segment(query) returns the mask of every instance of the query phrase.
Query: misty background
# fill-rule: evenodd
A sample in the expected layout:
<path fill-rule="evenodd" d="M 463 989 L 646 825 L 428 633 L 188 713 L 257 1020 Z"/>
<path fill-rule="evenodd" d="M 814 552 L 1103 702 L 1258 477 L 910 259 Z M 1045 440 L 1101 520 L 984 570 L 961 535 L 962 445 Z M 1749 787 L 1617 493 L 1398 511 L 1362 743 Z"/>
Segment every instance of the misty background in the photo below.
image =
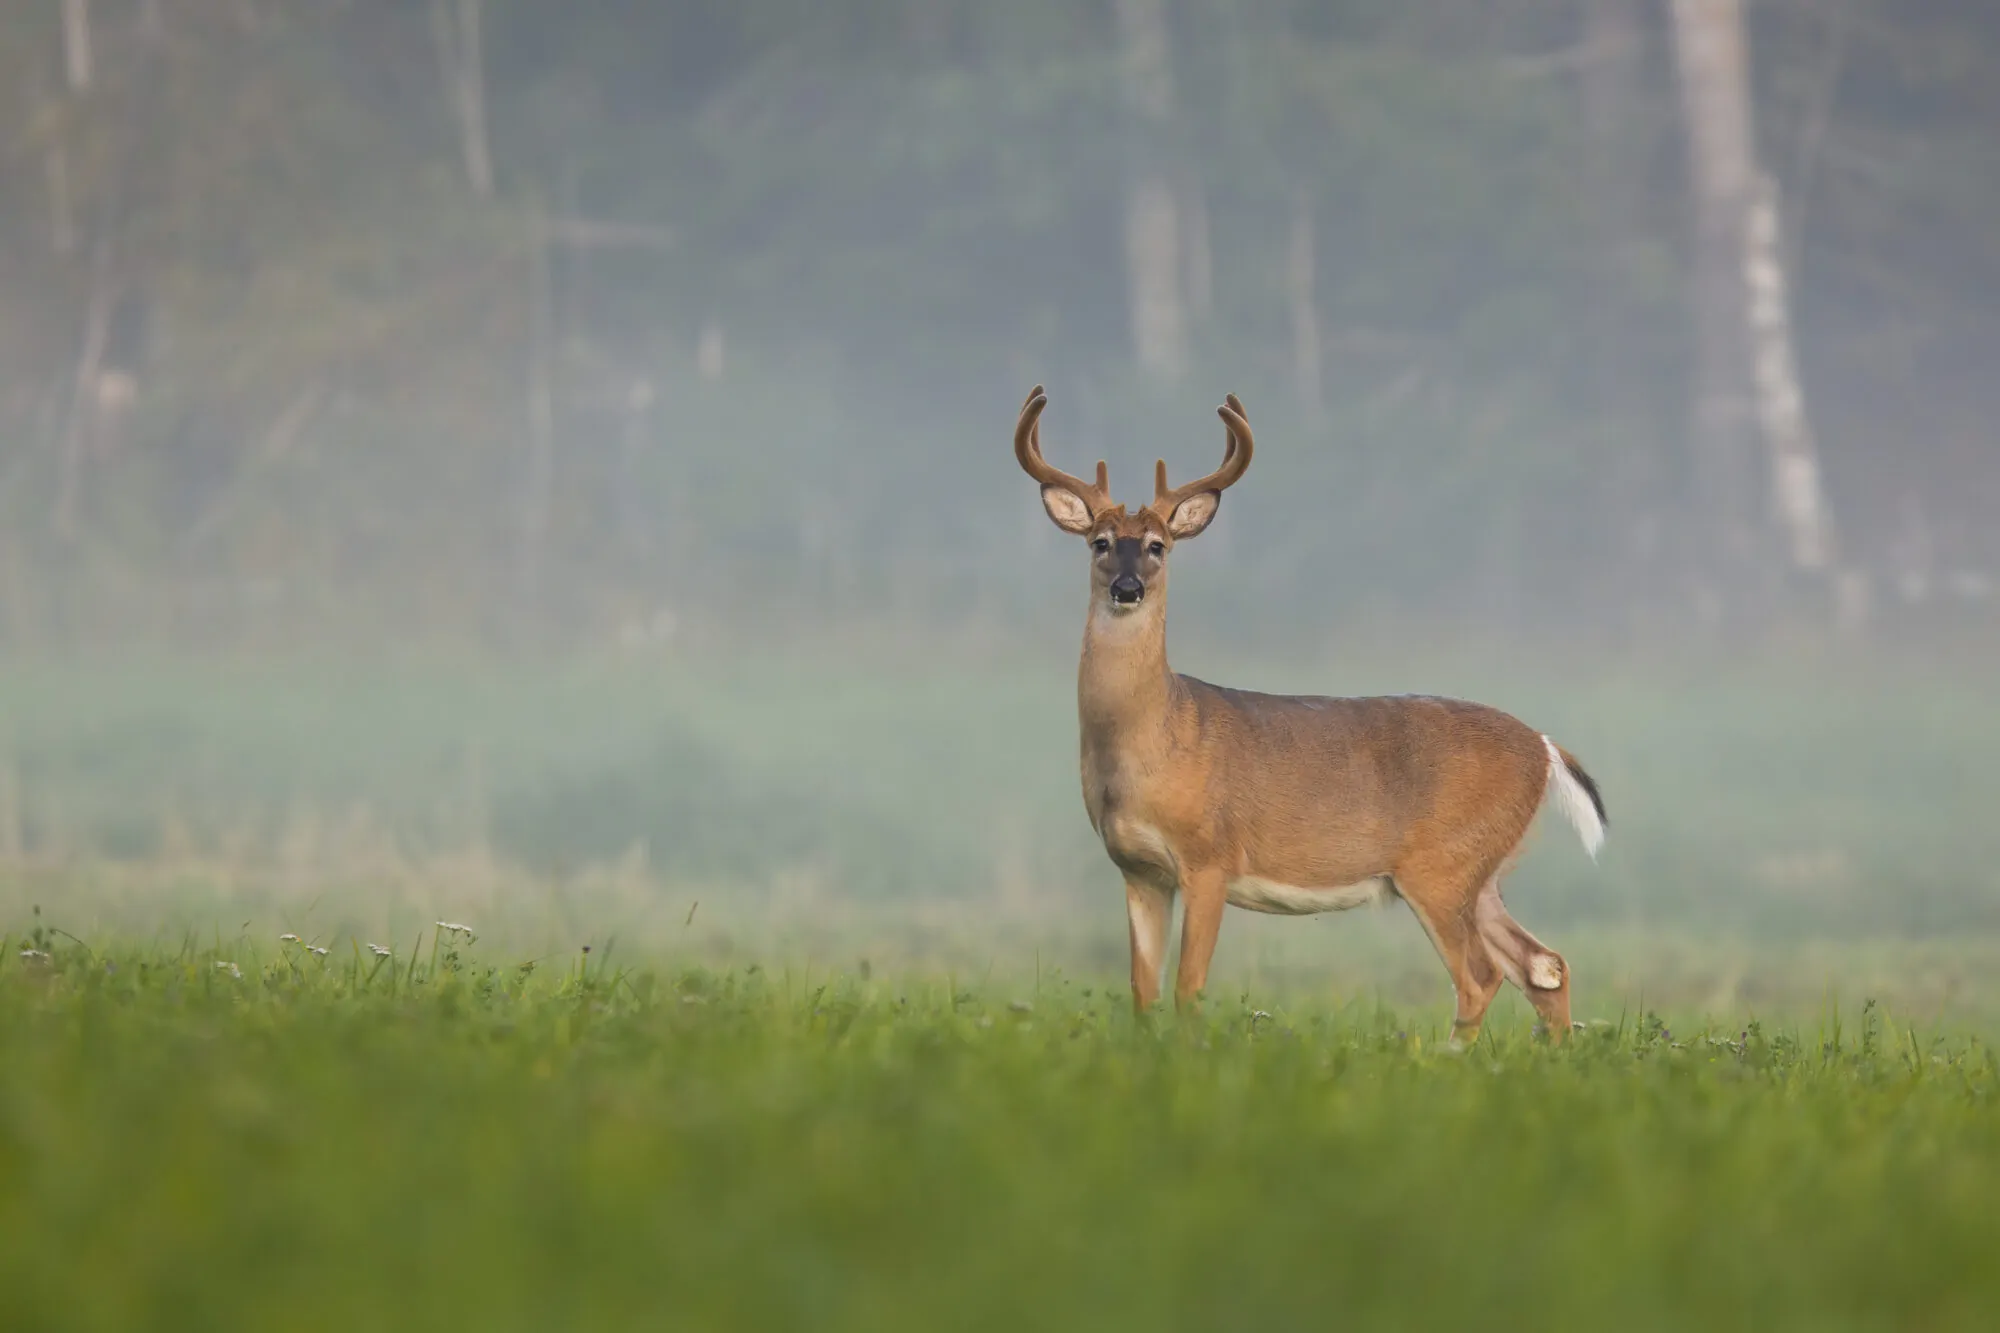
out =
<path fill-rule="evenodd" d="M 2000 925 L 1994 705 L 2000 375 L 2000 12 L 1938 0 L 1328 0 L 1323 4 L 1204 0 L 692 0 L 671 4 L 502 0 L 34 0 L 0 22 L 0 868 L 10 901 L 66 897 L 111 922 L 307 901 L 334 924 L 532 901 L 575 928 L 755 902 L 770 920 L 861 902 L 1087 912 L 1120 951 L 1116 888 L 1075 793 L 1073 667 L 1087 576 L 1010 455 L 1012 418 L 1032 383 L 1050 388 L 1044 447 L 1068 471 L 1107 458 L 1116 494 L 1145 499 L 1156 455 L 1181 477 L 1216 465 L 1223 393 L 1246 399 L 1258 458 L 1209 533 L 1177 554 L 1171 647 L 1179 669 L 1257 689 L 1460 692 L 1517 711 L 1582 755 L 1603 782 L 1614 826 L 1604 866 L 1548 852 L 1520 876 L 1523 919 L 1792 935 L 1941 934 Z"/>

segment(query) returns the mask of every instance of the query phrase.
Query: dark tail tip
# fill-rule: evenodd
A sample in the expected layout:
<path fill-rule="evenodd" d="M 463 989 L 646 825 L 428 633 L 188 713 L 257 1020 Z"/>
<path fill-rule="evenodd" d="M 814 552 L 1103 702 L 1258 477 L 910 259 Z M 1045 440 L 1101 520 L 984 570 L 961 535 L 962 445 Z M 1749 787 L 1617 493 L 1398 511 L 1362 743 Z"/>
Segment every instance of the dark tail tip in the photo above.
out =
<path fill-rule="evenodd" d="M 1573 756 L 1563 750 L 1562 755 L 1565 768 L 1589 796 L 1598 818 L 1603 827 L 1608 830 L 1609 821 L 1605 806 L 1596 782 Z"/>

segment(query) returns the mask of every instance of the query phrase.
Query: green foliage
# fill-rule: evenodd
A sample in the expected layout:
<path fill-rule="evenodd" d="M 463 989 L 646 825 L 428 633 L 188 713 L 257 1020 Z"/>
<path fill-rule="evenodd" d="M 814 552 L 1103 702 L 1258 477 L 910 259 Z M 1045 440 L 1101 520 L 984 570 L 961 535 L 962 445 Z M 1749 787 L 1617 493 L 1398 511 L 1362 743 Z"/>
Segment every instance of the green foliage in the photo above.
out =
<path fill-rule="evenodd" d="M 1501 1309 L 1545 1328 L 1986 1328 L 2000 1306 L 1992 1265 L 2000 1067 L 1981 1040 L 1916 1030 L 1867 1007 L 1858 1024 L 1700 1026 L 1640 1011 L 1552 1051 L 1507 1027 L 1460 1055 L 1390 1011 L 1212 1001 L 1206 1018 L 1135 1024 L 1122 989 L 1054 976 L 970 985 L 948 978 L 629 968 L 597 951 L 518 964 L 454 932 L 432 931 L 379 957 L 363 944 L 232 940 L 95 950 L 66 939 L 0 966 L 0 1267 L 13 1323 L 43 1329 L 549 1327 L 857 1328 L 1440 1326 L 1488 1321 Z"/>

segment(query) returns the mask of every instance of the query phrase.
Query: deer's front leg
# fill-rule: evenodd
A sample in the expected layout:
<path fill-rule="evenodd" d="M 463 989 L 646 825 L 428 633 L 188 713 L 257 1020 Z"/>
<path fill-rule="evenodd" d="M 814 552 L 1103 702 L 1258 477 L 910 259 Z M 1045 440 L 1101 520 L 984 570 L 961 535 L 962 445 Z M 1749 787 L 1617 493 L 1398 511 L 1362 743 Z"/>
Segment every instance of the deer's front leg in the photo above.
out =
<path fill-rule="evenodd" d="M 1131 979 L 1135 1008 L 1139 1013 L 1149 1009 L 1158 1002 L 1165 951 L 1170 927 L 1173 896 L 1172 891 L 1128 875 L 1126 888 L 1131 949 Z"/>
<path fill-rule="evenodd" d="M 1205 988 L 1208 971 L 1217 942 L 1226 898 L 1225 877 L 1218 871 L 1204 871 L 1183 874 L 1182 893 L 1184 901 L 1181 946 L 1176 978 L 1175 997 L 1177 1010 L 1194 1008 Z"/>

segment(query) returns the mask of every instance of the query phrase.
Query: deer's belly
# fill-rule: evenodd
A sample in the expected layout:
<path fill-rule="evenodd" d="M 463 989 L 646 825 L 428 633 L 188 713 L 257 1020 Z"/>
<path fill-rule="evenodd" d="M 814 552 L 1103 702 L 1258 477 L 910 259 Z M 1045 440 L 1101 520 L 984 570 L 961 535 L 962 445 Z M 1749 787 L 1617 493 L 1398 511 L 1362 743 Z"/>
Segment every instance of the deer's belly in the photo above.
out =
<path fill-rule="evenodd" d="M 1339 911 L 1385 902 L 1394 893 L 1388 876 L 1378 876 L 1344 886 L 1316 887 L 1295 886 L 1259 877 L 1245 876 L 1229 881 L 1226 898 L 1233 906 L 1271 914 L 1302 915 Z"/>

